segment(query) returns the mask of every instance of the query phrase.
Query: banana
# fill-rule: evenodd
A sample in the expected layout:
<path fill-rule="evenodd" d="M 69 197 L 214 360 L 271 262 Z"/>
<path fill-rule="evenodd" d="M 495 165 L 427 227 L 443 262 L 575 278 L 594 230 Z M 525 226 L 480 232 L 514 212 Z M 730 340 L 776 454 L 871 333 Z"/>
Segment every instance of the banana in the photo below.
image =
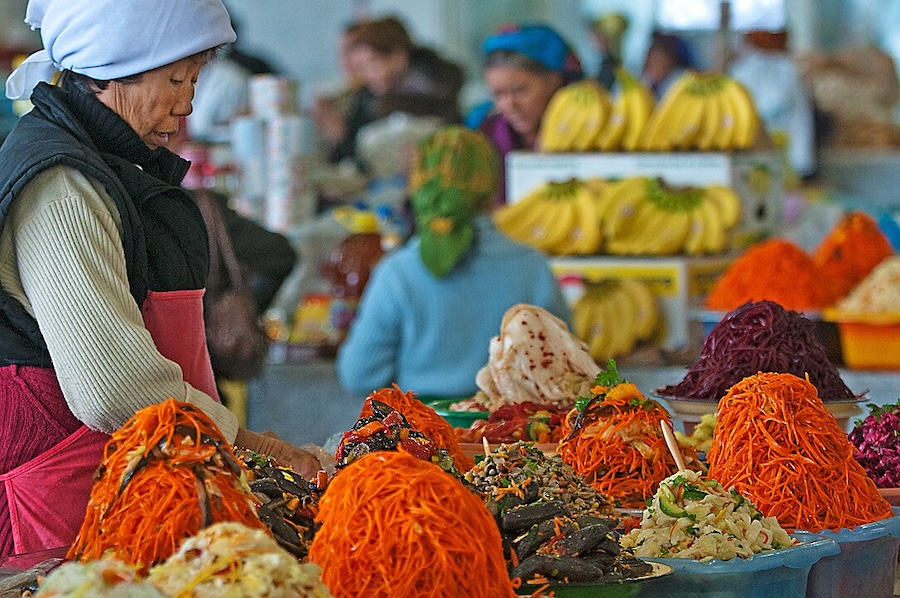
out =
<path fill-rule="evenodd" d="M 604 239 L 608 241 L 621 235 L 623 229 L 630 226 L 640 205 L 646 201 L 647 178 L 643 177 L 630 177 L 611 184 L 605 199 L 606 208 L 600 207 Z"/>
<path fill-rule="evenodd" d="M 612 342 L 614 316 L 611 312 L 605 296 L 595 292 L 591 310 L 591 324 L 588 344 L 591 355 L 597 363 L 605 363 L 610 356 L 609 350 Z"/>
<path fill-rule="evenodd" d="M 734 149 L 736 126 L 739 111 L 734 102 L 734 98 L 725 92 L 725 84 L 723 83 L 722 87 L 716 97 L 720 116 L 719 129 L 712 143 L 717 150 L 727 151 Z"/>
<path fill-rule="evenodd" d="M 685 240 L 684 247 L 685 254 L 696 255 L 703 253 L 705 249 L 705 237 L 707 234 L 707 229 L 711 224 L 706 218 L 703 212 L 702 206 L 700 206 L 691 212 L 691 222 L 688 234 Z M 707 205 L 706 201 L 703 205 Z"/>
<path fill-rule="evenodd" d="M 569 136 L 562 144 L 560 151 L 583 151 L 582 147 L 589 142 L 596 119 L 594 112 L 587 99 L 588 92 L 578 84 L 573 84 L 570 92 L 571 96 L 569 117 L 573 123 Z"/>
<path fill-rule="evenodd" d="M 696 148 L 701 151 L 709 151 L 726 148 L 717 146 L 716 142 L 720 137 L 723 113 L 722 108 L 722 87 L 725 83 L 719 79 L 712 79 L 709 84 L 709 89 L 704 98 L 704 109 L 701 124 L 701 128 L 696 139 Z"/>
<path fill-rule="evenodd" d="M 597 253 L 601 248 L 603 239 L 597 209 L 597 203 L 591 190 L 585 183 L 578 190 L 574 199 L 577 215 L 577 223 L 571 234 L 575 236 L 574 253 L 578 255 L 589 255 Z"/>
<path fill-rule="evenodd" d="M 542 117 L 539 132 L 539 146 L 546 152 L 560 152 L 570 150 L 573 137 L 580 130 L 584 115 L 582 111 L 572 109 L 573 97 L 580 92 L 570 84 L 557 90 L 551 98 Z"/>
<path fill-rule="evenodd" d="M 693 72 L 687 72 L 673 83 L 652 112 L 641 136 L 640 148 L 652 151 L 668 151 L 672 149 L 669 132 L 674 123 L 680 119 L 684 106 L 682 102 L 682 94 L 684 89 L 693 79 Z"/>
<path fill-rule="evenodd" d="M 700 216 L 706 225 L 705 228 L 701 250 L 706 253 L 717 253 L 721 252 L 725 249 L 727 242 L 726 228 L 722 219 L 721 214 L 717 207 L 709 201 L 704 201 L 698 209 Z"/>
<path fill-rule="evenodd" d="M 586 86 L 586 92 L 585 100 L 588 104 L 585 108 L 589 115 L 588 122 L 583 136 L 577 140 L 575 149 L 579 151 L 587 151 L 597 149 L 600 137 L 607 126 L 610 116 L 613 110 L 613 101 L 608 91 L 597 83 L 591 80 L 586 80 L 582 83 Z"/>
<path fill-rule="evenodd" d="M 740 198 L 731 188 L 721 185 L 710 185 L 706 187 L 704 194 L 704 201 L 713 203 L 717 208 L 722 222 L 725 228 L 729 229 L 737 225 L 741 218 L 741 213 L 742 207 Z"/>
<path fill-rule="evenodd" d="M 538 247 L 542 250 L 552 254 L 559 254 L 560 250 L 565 251 L 568 246 L 571 233 L 576 226 L 578 217 L 575 204 L 569 196 L 552 201 L 548 215 L 550 219 L 545 223 L 547 232 L 543 243 Z"/>
<path fill-rule="evenodd" d="M 638 149 L 644 129 L 654 109 L 655 99 L 651 90 L 624 68 L 617 73 L 617 78 L 625 105 L 625 131 L 620 144 L 625 151 L 634 151 Z"/>
<path fill-rule="evenodd" d="M 666 216 L 648 242 L 649 253 L 653 255 L 670 255 L 682 252 L 684 248 L 686 238 L 690 228 L 691 222 L 690 212 L 663 212 Z"/>
<path fill-rule="evenodd" d="M 608 348 L 609 357 L 616 358 L 629 353 L 635 344 L 637 325 L 636 311 L 628 296 L 622 288 L 620 280 L 612 290 L 608 299 L 609 309 L 612 318 L 611 325 L 612 329 L 610 337 L 610 344 Z"/>
<path fill-rule="evenodd" d="M 645 198 L 642 202 L 635 207 L 634 215 L 630 220 L 627 227 L 621 228 L 617 235 L 606 236 L 607 250 L 610 254 L 624 255 L 645 255 L 650 253 L 649 247 L 653 242 L 653 238 L 657 233 L 651 231 L 656 231 L 662 226 L 665 213 Z"/>
<path fill-rule="evenodd" d="M 596 139 L 595 147 L 601 151 L 617 151 L 621 147 L 627 126 L 627 119 L 626 106 L 624 94 L 620 91 L 613 104 L 608 120 Z"/>
<path fill-rule="evenodd" d="M 580 340 L 587 342 L 591 339 L 591 335 L 593 300 L 589 293 L 585 293 L 572 306 L 572 313 L 573 331 Z"/>
<path fill-rule="evenodd" d="M 729 78 L 725 85 L 723 92 L 730 100 L 736 112 L 734 136 L 731 145 L 733 149 L 747 149 L 753 146 L 760 129 L 761 121 L 753 99 L 746 87 L 735 79 Z"/>
<path fill-rule="evenodd" d="M 595 177 L 585 179 L 585 188 L 592 198 L 595 204 L 595 210 L 598 224 L 601 228 L 601 240 L 603 223 L 610 205 L 610 190 L 612 186 L 607 180 Z"/>
<path fill-rule="evenodd" d="M 705 97 L 686 88 L 679 99 L 680 110 L 674 113 L 667 131 L 669 146 L 675 150 L 688 150 L 695 147 L 695 141 L 701 129 L 705 105 Z"/>
<path fill-rule="evenodd" d="M 685 244 L 685 252 L 694 255 L 706 253 L 717 253 L 722 251 L 725 247 L 726 242 L 725 227 L 717 206 L 708 200 L 704 200 L 691 214 L 691 229 Z"/>
<path fill-rule="evenodd" d="M 522 243 L 535 247 L 540 247 L 547 235 L 547 224 L 551 216 L 549 208 L 551 207 L 546 198 L 547 185 L 542 185 L 516 203 L 506 205 L 494 211 L 493 218 L 499 230 L 511 238 Z"/>
<path fill-rule="evenodd" d="M 586 151 L 594 146 L 598 135 L 605 124 L 611 109 L 611 102 L 608 92 L 593 80 L 582 80 L 563 87 L 552 96 L 543 116 L 539 132 L 540 146 L 545 151 L 552 152 L 575 151 Z"/>
<path fill-rule="evenodd" d="M 644 283 L 631 278 L 626 278 L 622 282 L 622 292 L 627 295 L 633 306 L 636 321 L 635 334 L 637 339 L 644 340 L 652 338 L 656 332 L 659 320 L 659 313 L 654 295 Z"/>

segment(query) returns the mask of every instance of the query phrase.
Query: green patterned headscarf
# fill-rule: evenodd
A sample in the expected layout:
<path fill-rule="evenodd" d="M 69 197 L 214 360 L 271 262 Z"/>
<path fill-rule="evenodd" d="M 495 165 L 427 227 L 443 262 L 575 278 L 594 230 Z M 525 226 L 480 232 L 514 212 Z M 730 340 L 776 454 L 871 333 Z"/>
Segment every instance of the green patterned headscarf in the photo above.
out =
<path fill-rule="evenodd" d="M 444 127 L 419 143 L 416 161 L 410 174 L 409 185 L 424 265 L 438 278 L 446 276 L 462 258 L 474 240 L 473 218 L 491 204 L 498 185 L 499 157 L 490 140 L 481 133 L 458 125 Z"/>

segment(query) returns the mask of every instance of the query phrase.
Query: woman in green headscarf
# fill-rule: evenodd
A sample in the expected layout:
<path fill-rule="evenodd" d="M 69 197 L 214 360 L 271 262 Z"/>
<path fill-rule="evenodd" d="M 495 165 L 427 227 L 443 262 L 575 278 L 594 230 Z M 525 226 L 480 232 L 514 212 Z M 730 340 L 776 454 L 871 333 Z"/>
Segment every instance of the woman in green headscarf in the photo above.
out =
<path fill-rule="evenodd" d="M 495 229 L 489 213 L 498 185 L 499 158 L 492 144 L 484 134 L 458 126 L 447 126 L 420 142 L 409 181 L 417 233 L 406 245 L 383 258 L 371 276 L 349 335 L 338 352 L 337 369 L 341 383 L 350 391 L 364 393 L 395 383 L 424 397 L 469 397 L 477 391 L 475 375 L 487 361 L 490 338 L 499 333 L 504 312 L 517 302 L 540 306 L 570 323 L 570 312 L 545 256 L 533 249 L 514 242 Z"/>

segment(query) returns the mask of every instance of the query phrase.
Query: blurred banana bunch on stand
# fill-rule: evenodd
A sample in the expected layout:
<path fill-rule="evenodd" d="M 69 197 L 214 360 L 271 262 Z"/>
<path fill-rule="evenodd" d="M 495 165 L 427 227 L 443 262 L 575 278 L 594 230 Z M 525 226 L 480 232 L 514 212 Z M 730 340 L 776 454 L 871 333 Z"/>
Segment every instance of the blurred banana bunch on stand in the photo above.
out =
<path fill-rule="evenodd" d="M 553 255 L 589 255 L 598 253 L 603 245 L 599 210 L 607 187 L 606 181 L 600 179 L 582 180 L 574 178 L 563 182 L 548 182 L 537 187 L 533 192 L 514 204 L 508 204 L 494 212 L 494 218 L 498 228 L 511 238 Z"/>
<path fill-rule="evenodd" d="M 654 294 L 646 284 L 635 279 L 626 278 L 587 283 L 585 292 L 572 307 L 574 331 L 578 337 L 587 343 L 592 357 L 600 364 L 610 358 L 616 358 L 629 354 L 639 342 L 652 340 L 658 331 L 661 319 Z"/>
<path fill-rule="evenodd" d="M 639 176 L 612 181 L 601 179 L 575 179 L 541 184 L 518 202 L 504 206 L 494 212 L 494 219 L 499 229 L 513 239 L 553 255 L 592 255 L 601 253 L 642 256 L 684 254 L 694 255 L 719 253 L 728 248 L 730 231 L 739 223 L 741 212 L 740 199 L 731 188 L 720 185 L 672 188 L 659 179 Z"/>
<path fill-rule="evenodd" d="M 658 178 L 630 177 L 610 185 L 600 206 L 602 230 L 608 253 L 619 255 L 670 255 L 684 253 L 691 255 L 719 253 L 728 247 L 728 232 L 739 222 L 741 211 L 740 199 L 734 191 L 722 185 L 711 185 L 704 187 L 670 187 Z"/>
<path fill-rule="evenodd" d="M 748 149 L 754 146 L 761 129 L 761 120 L 752 97 L 746 88 L 738 81 L 722 74 L 689 71 L 674 82 L 655 108 L 643 131 L 639 147 L 648 151 L 672 151 L 677 150 L 724 151 Z"/>
<path fill-rule="evenodd" d="M 539 133 L 539 146 L 543 152 L 632 151 L 728 151 L 749 149 L 754 146 L 761 131 L 762 123 L 751 94 L 739 81 L 721 73 L 688 71 L 675 82 L 657 104 L 651 91 L 626 69 L 619 68 L 616 75 L 616 84 L 612 94 L 592 80 L 584 80 L 566 85 L 553 95 L 544 114 Z"/>
<path fill-rule="evenodd" d="M 617 83 L 614 95 L 592 80 L 585 80 L 567 85 L 554 94 L 544 114 L 539 135 L 541 149 L 546 152 L 568 152 L 638 150 L 643 129 L 651 114 L 654 106 L 654 99 L 651 91 L 625 69 L 618 69 L 616 78 Z"/>

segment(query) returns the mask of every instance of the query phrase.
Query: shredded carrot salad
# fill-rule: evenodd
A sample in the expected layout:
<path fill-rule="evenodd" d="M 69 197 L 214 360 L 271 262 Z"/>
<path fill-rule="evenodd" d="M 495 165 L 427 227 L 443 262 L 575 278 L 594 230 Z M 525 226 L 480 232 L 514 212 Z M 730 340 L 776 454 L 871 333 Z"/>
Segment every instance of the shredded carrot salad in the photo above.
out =
<path fill-rule="evenodd" d="M 583 408 L 571 410 L 563 424 L 564 440 L 560 443 L 557 450 L 563 460 L 583 476 L 588 483 L 623 507 L 643 508 L 648 498 L 652 498 L 659 483 L 677 470 L 660 427 L 660 421 L 670 422 L 670 416 L 661 405 L 644 397 L 633 383 L 619 382 L 609 386 L 596 386 L 591 389 L 592 398 Z"/>
<path fill-rule="evenodd" d="M 892 516 L 890 504 L 879 494 L 876 486 L 853 456 L 853 445 L 819 397 L 816 388 L 807 380 L 785 373 L 758 373 L 735 384 L 719 402 L 712 447 L 708 453 L 709 477 L 717 480 L 725 487 L 733 487 L 753 501 L 766 516 L 774 516 L 784 528 L 815 531 L 851 528 Z"/>
<path fill-rule="evenodd" d="M 213 523 L 227 521 L 240 522 L 252 528 L 266 529 L 256 513 L 256 507 L 243 470 L 217 426 L 202 411 L 190 404 L 170 399 L 139 411 L 112 435 L 104 450 L 104 456 L 92 489 L 83 524 L 66 558 L 83 561 L 97 560 L 108 551 L 120 560 L 136 566 L 145 574 L 149 567 L 165 560 L 177 550 L 182 541 Z"/>
<path fill-rule="evenodd" d="M 431 408 L 417 399 L 415 394 L 411 392 L 404 392 L 395 384 L 391 387 L 386 387 L 373 392 L 367 397 L 379 401 L 388 405 L 405 416 L 414 429 L 422 433 L 429 439 L 448 452 L 453 459 L 456 467 L 460 472 L 466 472 L 474 466 L 474 460 L 461 450 L 455 433 L 451 425 Z M 373 414 L 369 401 L 366 400 L 360 414 L 360 418 L 372 416 Z"/>
<path fill-rule="evenodd" d="M 320 501 L 317 522 L 321 524 L 310 549 L 309 559 L 322 567 L 324 582 L 335 596 L 346 598 L 432 597 L 459 596 L 486 598 L 511 598 L 515 596 L 506 568 L 499 528 L 482 500 L 437 466 L 402 452 L 380 451 L 362 456 L 337 473 Z"/>
<path fill-rule="evenodd" d="M 706 298 L 706 307 L 715 310 L 730 311 L 749 301 L 771 300 L 789 310 L 806 310 L 821 309 L 829 303 L 828 293 L 810 256 L 800 247 L 785 239 L 771 238 L 754 244 L 741 254 L 716 281 Z"/>

